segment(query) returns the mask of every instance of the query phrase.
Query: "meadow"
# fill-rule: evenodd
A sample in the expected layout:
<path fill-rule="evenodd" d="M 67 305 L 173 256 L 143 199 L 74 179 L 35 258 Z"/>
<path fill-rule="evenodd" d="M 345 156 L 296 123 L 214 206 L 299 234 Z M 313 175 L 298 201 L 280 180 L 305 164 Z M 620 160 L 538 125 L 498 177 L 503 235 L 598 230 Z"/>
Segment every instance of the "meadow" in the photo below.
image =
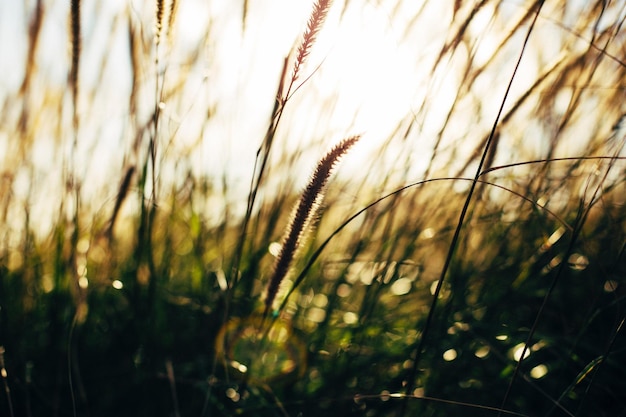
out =
<path fill-rule="evenodd" d="M 94 2 L 35 0 L 0 3 L 0 360 L 1 416 L 451 416 L 626 416 L 626 58 L 625 1 L 505 0 L 410 1 L 406 0 L 229 1 L 123 0 Z"/>

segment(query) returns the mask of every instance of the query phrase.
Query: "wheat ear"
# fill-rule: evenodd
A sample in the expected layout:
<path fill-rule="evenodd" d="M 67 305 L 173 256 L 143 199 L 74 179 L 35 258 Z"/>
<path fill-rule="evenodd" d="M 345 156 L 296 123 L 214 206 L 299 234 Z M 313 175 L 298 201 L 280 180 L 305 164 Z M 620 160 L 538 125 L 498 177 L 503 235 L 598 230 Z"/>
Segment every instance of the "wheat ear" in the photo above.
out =
<path fill-rule="evenodd" d="M 264 317 L 268 314 L 271 309 L 281 283 L 289 271 L 290 265 L 297 251 L 302 244 L 304 234 L 311 230 L 323 197 L 325 188 L 336 164 L 343 155 L 361 138 L 357 135 L 343 140 L 334 147 L 319 161 L 315 170 L 301 196 L 294 210 L 285 232 L 280 250 L 275 262 L 273 274 L 268 284 L 266 292 Z"/>

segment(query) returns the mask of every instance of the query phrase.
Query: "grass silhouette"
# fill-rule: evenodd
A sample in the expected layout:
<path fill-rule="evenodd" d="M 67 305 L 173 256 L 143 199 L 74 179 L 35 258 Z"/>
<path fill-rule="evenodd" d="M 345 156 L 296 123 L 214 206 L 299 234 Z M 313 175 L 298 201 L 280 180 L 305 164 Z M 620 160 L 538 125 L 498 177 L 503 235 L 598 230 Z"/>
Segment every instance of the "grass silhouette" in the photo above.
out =
<path fill-rule="evenodd" d="M 626 231 L 624 93 L 625 7 L 619 2 L 521 1 L 389 2 L 315 1 L 304 11 L 287 1 L 265 9 L 247 0 L 225 8 L 168 0 L 143 4 L 33 3 L 20 6 L 0 6 L 3 25 L 19 30 L 19 44 L 0 34 L 6 60 L 12 68 L 0 85 L 0 168 L 0 366 L 2 415 L 56 415 L 437 416 L 467 413 L 478 416 L 617 416 L 626 414 L 624 307 Z M 400 60 L 389 63 L 367 34 L 383 20 Z M 346 116 L 345 103 L 353 99 L 366 103 Z M 350 137 L 364 125 L 374 126 L 374 132 Z M 398 74 L 410 74 L 398 88 Z"/>

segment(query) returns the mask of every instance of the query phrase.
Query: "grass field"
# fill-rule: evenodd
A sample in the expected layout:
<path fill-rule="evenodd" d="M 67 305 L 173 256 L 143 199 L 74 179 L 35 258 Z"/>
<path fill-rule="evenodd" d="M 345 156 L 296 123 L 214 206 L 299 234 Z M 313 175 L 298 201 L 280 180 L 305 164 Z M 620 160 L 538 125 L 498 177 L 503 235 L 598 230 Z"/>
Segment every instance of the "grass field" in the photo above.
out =
<path fill-rule="evenodd" d="M 0 2 L 0 106 L 0 370 L 4 391 L 0 396 L 2 416 L 451 416 L 626 416 L 626 252 L 626 3 L 619 1 L 416 1 L 400 0 L 277 2 L 127 1 L 96 2 L 31 0 L 20 5 Z"/>

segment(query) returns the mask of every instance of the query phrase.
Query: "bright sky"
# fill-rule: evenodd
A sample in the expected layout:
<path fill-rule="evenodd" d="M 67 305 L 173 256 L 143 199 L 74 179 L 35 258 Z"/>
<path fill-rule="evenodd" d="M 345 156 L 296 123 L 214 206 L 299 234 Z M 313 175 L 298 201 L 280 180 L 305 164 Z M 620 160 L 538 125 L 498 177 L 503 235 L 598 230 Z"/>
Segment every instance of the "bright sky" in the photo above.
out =
<path fill-rule="evenodd" d="M 520 49 L 525 31 L 516 32 L 507 48 L 458 100 L 468 56 L 473 56 L 474 68 L 488 61 L 509 28 L 525 11 L 522 0 L 499 2 L 498 19 L 493 19 L 495 1 L 490 3 L 475 16 L 466 33 L 471 42 L 460 45 L 433 70 L 434 61 L 458 24 L 451 24 L 453 1 L 336 0 L 303 70 L 302 80 L 312 75 L 288 105 L 277 140 L 275 158 L 301 151 L 297 172 L 288 173 L 298 188 L 303 185 L 318 158 L 334 143 L 347 136 L 363 132 L 363 139 L 345 159 L 339 174 L 353 179 L 395 177 L 398 183 L 422 179 L 438 137 L 442 152 L 433 165 L 442 172 L 453 172 L 490 129 Z M 183 178 L 179 161 L 190 161 L 194 173 L 219 178 L 225 173 L 234 198 L 243 204 L 257 151 L 267 126 L 284 58 L 299 43 L 311 9 L 311 1 L 271 0 L 250 1 L 245 32 L 242 28 L 242 1 L 179 0 L 172 45 L 162 42 L 160 68 L 168 89 L 180 82 L 176 95 L 164 99 L 161 123 L 161 178 Z M 129 107 L 131 76 L 128 45 L 128 22 L 142 32 L 146 51 L 139 77 L 141 104 L 135 122 L 140 126 L 148 121 L 155 102 L 154 17 L 153 3 L 140 0 L 102 0 L 82 3 L 83 49 L 80 72 L 81 90 L 79 110 L 82 121 L 74 167 L 84 184 L 85 201 L 92 201 L 96 208 L 111 204 L 135 139 Z M 45 13 L 30 104 L 42 109 L 31 157 L 36 172 L 18 170 L 17 197 L 30 198 L 61 187 L 60 167 L 71 152 L 71 135 L 66 130 L 60 138 L 53 128 L 55 118 L 69 119 L 67 112 L 48 105 L 64 94 L 64 109 L 70 109 L 66 88 L 68 68 L 68 1 L 44 0 Z M 546 6 L 514 85 L 508 106 L 535 81 L 538 70 L 556 61 L 565 43 L 572 52 L 589 46 L 562 26 L 573 27 L 585 2 L 569 2 L 565 15 Z M 28 20 L 36 1 L 0 0 L 0 74 L 0 101 L 8 102 L 17 92 L 24 73 Z M 512 148 L 529 156 L 541 153 L 543 144 L 540 130 L 503 146 L 500 163 L 511 162 Z M 38 219 L 50 214 L 49 203 L 43 197 L 29 203 Z M 10 152 L 10 132 L 0 129 L 0 153 Z M 3 117 L 15 119 L 21 108 L 12 106 Z M 413 130 L 406 140 L 401 137 L 411 122 Z M 448 111 L 456 99 L 455 114 L 448 119 Z M 458 14 L 468 15 L 470 1 Z M 591 38 L 587 29 L 580 29 L 582 37 Z M 577 152 L 574 142 L 566 151 Z M 563 96 L 559 103 L 568 103 L 569 97 Z M 530 133 L 536 127 L 529 122 L 527 128 Z"/>

